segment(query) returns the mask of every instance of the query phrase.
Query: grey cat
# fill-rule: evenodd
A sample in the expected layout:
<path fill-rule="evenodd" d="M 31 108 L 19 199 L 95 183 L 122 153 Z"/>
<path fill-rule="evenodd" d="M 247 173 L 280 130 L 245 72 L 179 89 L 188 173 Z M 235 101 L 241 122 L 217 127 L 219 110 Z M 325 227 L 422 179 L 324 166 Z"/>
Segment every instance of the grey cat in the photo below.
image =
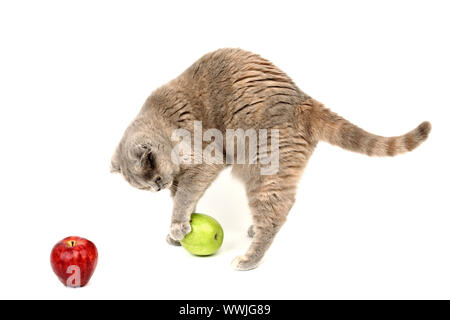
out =
<path fill-rule="evenodd" d="M 288 76 L 268 61 L 253 53 L 237 49 L 221 49 L 205 55 L 178 77 L 153 92 L 147 100 L 136 118 L 126 130 L 113 156 L 111 166 L 113 172 L 120 172 L 132 186 L 145 190 L 158 191 L 166 188 L 170 189 L 174 202 L 170 231 L 166 239 L 170 244 L 179 245 L 179 240 L 190 232 L 190 216 L 199 200 L 221 170 L 230 165 L 226 154 L 220 155 L 224 159 L 223 163 L 209 163 L 185 164 L 172 161 L 171 154 L 177 142 L 172 140 L 172 134 L 176 129 L 194 130 L 194 121 L 201 121 L 204 130 L 214 128 L 224 133 L 228 128 L 256 129 L 277 129 L 279 166 L 277 174 L 261 175 L 261 164 L 232 164 L 232 174 L 239 178 L 245 186 L 253 221 L 248 233 L 253 239 L 247 252 L 233 260 L 233 267 L 238 270 L 247 270 L 255 268 L 261 260 L 285 220 L 295 200 L 297 183 L 318 141 L 322 140 L 348 150 L 374 156 L 391 156 L 413 150 L 426 139 L 431 129 L 430 123 L 424 122 L 415 129 L 404 135 L 395 137 L 382 137 L 368 133 L 327 109 L 320 103 L 302 92 Z"/>

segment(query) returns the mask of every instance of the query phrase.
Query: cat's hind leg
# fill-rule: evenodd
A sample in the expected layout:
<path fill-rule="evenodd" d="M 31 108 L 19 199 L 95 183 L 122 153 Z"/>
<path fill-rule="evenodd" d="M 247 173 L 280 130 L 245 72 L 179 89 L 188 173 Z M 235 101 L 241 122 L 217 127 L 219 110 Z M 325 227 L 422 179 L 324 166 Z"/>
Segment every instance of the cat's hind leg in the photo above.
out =
<path fill-rule="evenodd" d="M 249 201 L 250 208 L 253 220 L 253 230 L 254 234 L 250 246 L 244 256 L 237 257 L 233 260 L 232 265 L 236 270 L 248 270 L 256 268 L 273 241 L 275 236 L 285 221 L 288 213 L 295 200 L 295 195 L 284 194 L 282 191 L 274 191 L 266 192 L 262 191 L 262 186 L 260 186 L 261 191 L 256 191 L 250 196 Z"/>
<path fill-rule="evenodd" d="M 249 270 L 257 267 L 266 252 L 272 243 L 275 236 L 285 221 L 289 212 L 295 201 L 297 185 L 309 158 L 313 151 L 315 145 L 312 145 L 301 139 L 294 139 L 290 141 L 280 143 L 279 156 L 279 167 L 277 173 L 270 175 L 263 175 L 257 166 L 237 166 L 233 168 L 234 173 L 240 176 L 244 182 L 246 189 L 249 205 L 253 220 L 253 224 L 248 230 L 248 235 L 253 238 L 250 246 L 245 254 L 234 259 L 231 265 L 237 270 Z"/>
<path fill-rule="evenodd" d="M 237 270 L 248 270 L 256 268 L 273 241 L 275 236 L 285 221 L 290 209 L 295 201 L 296 188 L 302 169 L 298 163 L 299 167 L 294 170 L 291 166 L 288 173 L 281 168 L 277 175 L 265 176 L 261 176 L 253 170 L 254 177 L 247 177 L 246 185 L 247 195 L 252 216 L 253 224 L 248 231 L 248 235 L 253 238 L 250 246 L 245 254 L 234 259 L 231 265 Z"/>

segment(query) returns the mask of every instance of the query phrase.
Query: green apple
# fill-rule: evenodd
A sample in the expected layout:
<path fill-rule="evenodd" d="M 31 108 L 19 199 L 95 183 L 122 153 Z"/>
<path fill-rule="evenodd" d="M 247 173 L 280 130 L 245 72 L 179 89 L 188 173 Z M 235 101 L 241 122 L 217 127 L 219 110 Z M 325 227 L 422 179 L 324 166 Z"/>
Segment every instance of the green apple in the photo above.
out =
<path fill-rule="evenodd" d="M 190 220 L 191 228 L 191 232 L 188 234 L 180 241 L 183 247 L 192 254 L 200 256 L 205 256 L 213 254 L 219 249 L 222 244 L 224 234 L 221 225 L 213 218 L 205 214 L 193 213 Z"/>

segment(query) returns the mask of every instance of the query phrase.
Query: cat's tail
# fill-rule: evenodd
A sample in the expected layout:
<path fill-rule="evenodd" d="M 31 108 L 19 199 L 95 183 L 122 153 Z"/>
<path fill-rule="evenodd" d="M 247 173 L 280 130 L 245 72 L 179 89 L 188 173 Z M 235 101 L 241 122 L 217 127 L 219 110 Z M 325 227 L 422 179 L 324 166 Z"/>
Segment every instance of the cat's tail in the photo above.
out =
<path fill-rule="evenodd" d="M 310 110 L 311 133 L 318 139 L 351 151 L 362 153 L 371 156 L 394 156 L 401 153 L 411 151 L 421 144 L 428 136 L 431 129 L 431 124 L 426 121 L 422 123 L 415 129 L 401 136 L 389 137 L 385 137 L 372 134 L 360 128 L 326 108 L 319 102 L 314 100 L 309 102 L 307 106 Z"/>

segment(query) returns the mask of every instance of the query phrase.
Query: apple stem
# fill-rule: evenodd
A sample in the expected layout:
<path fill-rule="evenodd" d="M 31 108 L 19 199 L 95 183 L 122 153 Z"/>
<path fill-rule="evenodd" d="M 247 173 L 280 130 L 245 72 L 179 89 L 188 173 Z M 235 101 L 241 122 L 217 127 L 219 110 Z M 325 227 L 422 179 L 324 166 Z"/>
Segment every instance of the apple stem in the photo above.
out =
<path fill-rule="evenodd" d="M 74 240 L 70 240 L 69 242 L 68 240 L 68 244 L 70 247 L 74 247 L 76 245 L 76 241 Z"/>

